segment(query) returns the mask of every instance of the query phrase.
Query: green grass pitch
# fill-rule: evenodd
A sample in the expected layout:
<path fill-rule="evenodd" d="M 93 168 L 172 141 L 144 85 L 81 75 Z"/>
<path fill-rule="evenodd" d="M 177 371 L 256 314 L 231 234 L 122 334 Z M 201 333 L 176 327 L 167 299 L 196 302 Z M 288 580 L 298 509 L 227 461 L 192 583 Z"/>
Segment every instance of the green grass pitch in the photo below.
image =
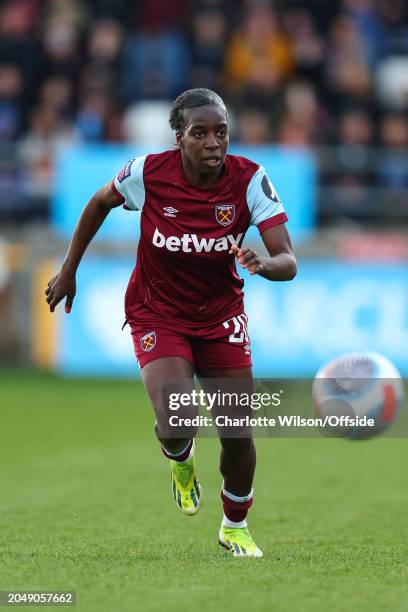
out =
<path fill-rule="evenodd" d="M 184 517 L 177 509 L 170 493 L 169 467 L 162 456 L 152 430 L 153 417 L 140 382 L 125 381 L 66 380 L 50 375 L 6 371 L 0 378 L 1 423 L 0 460 L 0 590 L 76 590 L 78 611 L 101 612 L 206 610 L 297 611 L 351 611 L 408 610 L 408 519 L 407 439 L 378 439 L 362 442 L 318 438 L 308 439 L 257 439 L 258 463 L 255 485 L 255 503 L 250 515 L 250 529 L 265 554 L 263 559 L 233 559 L 216 543 L 221 514 L 217 439 L 200 439 L 197 448 L 198 471 L 204 489 L 203 506 L 196 518 Z M 296 401 L 303 401 L 300 390 Z"/>

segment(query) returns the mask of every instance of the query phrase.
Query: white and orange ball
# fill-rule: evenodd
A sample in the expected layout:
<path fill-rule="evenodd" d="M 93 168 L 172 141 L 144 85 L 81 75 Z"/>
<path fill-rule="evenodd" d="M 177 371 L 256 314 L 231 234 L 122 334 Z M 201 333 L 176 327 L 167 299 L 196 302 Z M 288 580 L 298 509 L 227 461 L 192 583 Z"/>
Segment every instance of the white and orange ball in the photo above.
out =
<path fill-rule="evenodd" d="M 380 354 L 373 351 L 362 351 L 346 353 L 335 358 L 321 367 L 316 375 L 313 384 L 313 398 L 317 413 L 319 417 L 347 415 L 350 419 L 343 419 L 341 426 L 332 428 L 333 435 L 357 439 L 369 438 L 384 432 L 394 420 L 402 404 L 403 398 L 403 382 L 399 372 L 389 359 Z M 355 417 L 366 417 L 374 420 L 374 426 L 350 425 Z M 335 423 L 335 418 L 330 421 Z M 325 430 L 330 431 L 330 427 Z"/>

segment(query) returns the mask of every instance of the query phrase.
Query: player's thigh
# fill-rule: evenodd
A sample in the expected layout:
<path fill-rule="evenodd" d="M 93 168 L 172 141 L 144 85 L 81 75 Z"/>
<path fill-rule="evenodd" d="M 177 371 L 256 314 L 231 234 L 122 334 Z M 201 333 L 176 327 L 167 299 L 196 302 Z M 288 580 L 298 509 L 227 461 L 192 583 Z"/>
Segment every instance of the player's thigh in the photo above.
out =
<path fill-rule="evenodd" d="M 162 357 L 149 362 L 141 369 L 141 374 L 144 385 L 155 410 L 160 410 L 161 405 L 166 398 L 162 393 L 170 386 L 179 383 L 181 389 L 188 391 L 193 390 L 194 365 L 185 358 L 169 356 L 171 357 Z"/>
<path fill-rule="evenodd" d="M 217 337 L 209 339 L 205 338 L 196 339 L 192 345 L 194 361 L 198 377 L 202 388 L 208 393 L 212 393 L 217 399 L 212 409 L 213 417 L 217 423 L 228 418 L 241 419 L 251 415 L 251 410 L 248 402 L 253 391 L 253 381 L 250 342 L 246 327 L 246 315 L 232 319 L 229 326 L 222 325 L 219 331 L 223 333 Z M 219 437 L 251 437 L 250 427 L 226 427 L 218 426 Z"/>
<path fill-rule="evenodd" d="M 172 413 L 170 406 L 170 396 L 174 398 L 191 393 L 193 389 L 193 381 L 194 369 L 191 343 L 188 337 L 174 326 L 173 330 L 162 326 L 160 321 L 151 321 L 129 320 L 136 355 L 141 371 L 142 379 L 155 413 L 157 421 L 156 431 L 162 437 L 172 437 L 173 432 L 176 437 L 183 438 L 183 432 L 178 428 L 171 433 L 168 427 Z M 184 403 L 177 411 L 177 416 L 188 418 L 190 410 L 188 404 Z"/>

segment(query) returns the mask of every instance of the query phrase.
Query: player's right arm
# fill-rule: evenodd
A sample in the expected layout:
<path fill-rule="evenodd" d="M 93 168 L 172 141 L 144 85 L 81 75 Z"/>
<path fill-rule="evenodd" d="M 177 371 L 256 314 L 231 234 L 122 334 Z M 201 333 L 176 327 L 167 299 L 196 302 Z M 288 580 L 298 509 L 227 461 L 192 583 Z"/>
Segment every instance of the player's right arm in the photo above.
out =
<path fill-rule="evenodd" d="M 75 229 L 66 256 L 59 272 L 50 280 L 46 289 L 46 300 L 49 305 L 50 311 L 53 312 L 60 301 L 66 297 L 65 312 L 70 312 L 76 291 L 76 271 L 87 247 L 111 210 L 124 203 L 124 199 L 116 190 L 112 189 L 112 180 L 105 184 L 91 198 L 83 210 Z"/>

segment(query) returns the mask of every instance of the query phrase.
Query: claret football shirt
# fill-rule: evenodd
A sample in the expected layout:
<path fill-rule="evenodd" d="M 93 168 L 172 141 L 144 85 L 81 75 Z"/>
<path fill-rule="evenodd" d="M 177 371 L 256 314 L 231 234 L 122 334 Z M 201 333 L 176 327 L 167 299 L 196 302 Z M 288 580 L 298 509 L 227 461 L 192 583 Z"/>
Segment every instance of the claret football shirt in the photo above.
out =
<path fill-rule="evenodd" d="M 243 281 L 237 273 L 234 254 L 230 250 L 232 245 L 241 246 L 245 233 L 250 225 L 256 225 L 261 233 L 273 226 L 286 222 L 287 217 L 280 200 L 263 167 L 245 158 L 234 155 L 226 155 L 224 173 L 216 185 L 209 189 L 194 188 L 185 178 L 182 167 L 180 150 L 176 149 L 161 153 L 142 156 L 129 161 L 112 182 L 112 189 L 124 200 L 124 208 L 141 211 L 141 231 L 136 264 L 130 279 L 125 298 L 125 312 L 128 320 L 158 320 L 179 328 L 195 329 L 213 326 L 243 312 Z"/>

